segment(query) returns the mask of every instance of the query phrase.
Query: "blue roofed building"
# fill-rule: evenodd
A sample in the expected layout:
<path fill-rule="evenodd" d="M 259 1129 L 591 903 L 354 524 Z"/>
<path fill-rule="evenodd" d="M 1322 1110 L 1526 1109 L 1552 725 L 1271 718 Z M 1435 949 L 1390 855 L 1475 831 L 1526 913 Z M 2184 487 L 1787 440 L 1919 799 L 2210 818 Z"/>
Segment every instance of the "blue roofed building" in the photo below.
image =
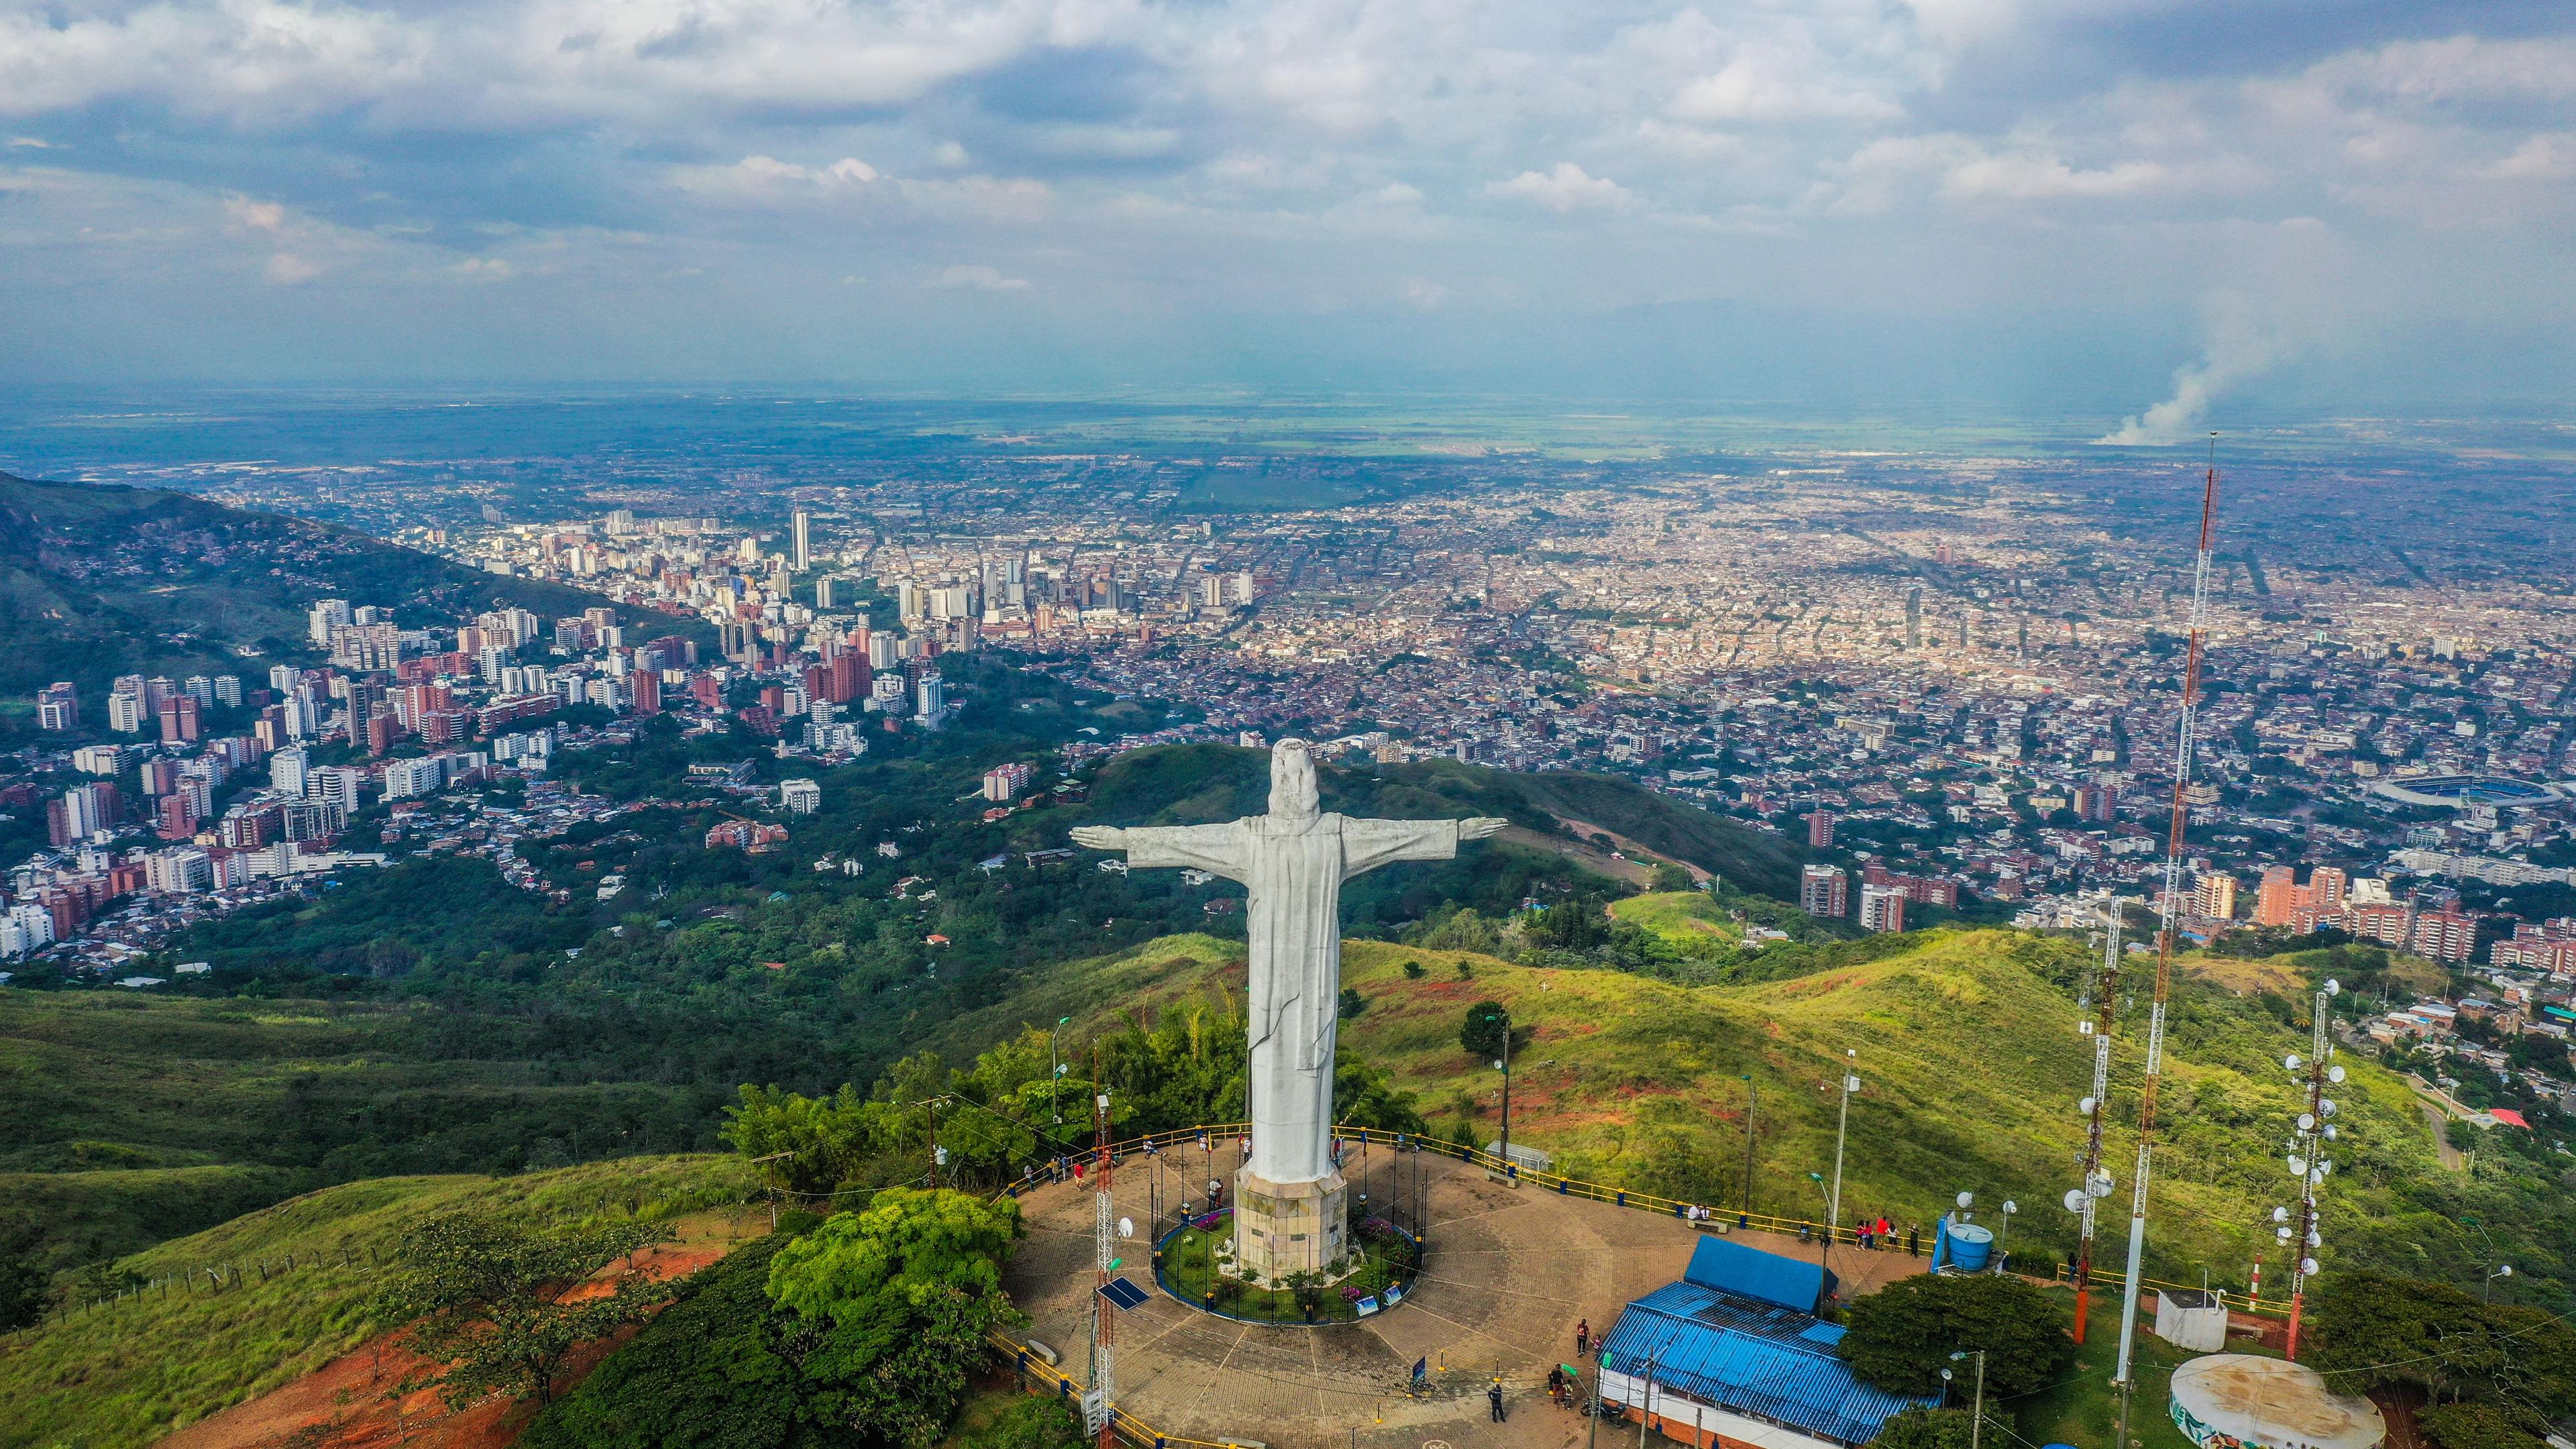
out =
<path fill-rule="evenodd" d="M 1873 1439 L 1888 1416 L 1933 1399 L 1885 1392 L 1860 1381 L 1834 1347 L 1844 1331 L 1814 1313 L 1834 1288 L 1834 1278 L 1819 1266 L 1712 1237 L 1701 1240 L 1683 1279 L 1629 1303 L 1602 1342 L 1600 1382 L 1604 1403 L 1622 1406 L 1624 1418 L 1646 1417 L 1666 1437 L 1710 1449 L 1848 1449 Z"/>

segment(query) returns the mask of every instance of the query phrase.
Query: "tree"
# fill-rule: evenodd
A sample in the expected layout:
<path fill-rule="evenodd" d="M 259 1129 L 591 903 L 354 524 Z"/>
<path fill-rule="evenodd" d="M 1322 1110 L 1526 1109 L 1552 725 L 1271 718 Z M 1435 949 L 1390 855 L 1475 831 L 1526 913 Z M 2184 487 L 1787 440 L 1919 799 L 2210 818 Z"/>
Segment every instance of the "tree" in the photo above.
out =
<path fill-rule="evenodd" d="M 542 1232 L 488 1213 L 465 1211 L 430 1217 L 403 1232 L 399 1275 L 380 1300 L 381 1311 L 394 1321 L 412 1321 L 411 1346 L 447 1368 L 421 1382 L 440 1386 L 447 1401 L 457 1407 L 497 1390 L 550 1402 L 554 1375 L 573 1348 L 647 1315 L 663 1291 L 633 1275 L 620 1276 L 606 1293 L 589 1292 L 591 1275 L 618 1258 L 671 1235 L 659 1225 L 633 1222 Z"/>
<path fill-rule="evenodd" d="M 2425 1410 L 2419 1415 L 2418 1424 L 2440 1449 L 2534 1449 L 2541 1441 L 2541 1434 L 2526 1424 L 2524 1415 L 2515 1414 L 2490 1402 L 2445 1404 Z"/>
<path fill-rule="evenodd" d="M 769 1269 L 769 1297 L 820 1337 L 803 1370 L 818 1387 L 812 1403 L 821 1420 L 919 1449 L 938 1442 L 967 1387 L 969 1372 L 985 1356 L 987 1336 L 1013 1314 L 1000 1286 L 1000 1264 L 1022 1232 L 1017 1203 L 1007 1198 L 989 1201 L 954 1191 L 897 1189 L 883 1191 L 863 1210 L 835 1215 L 813 1233 L 779 1250 Z"/>
<path fill-rule="evenodd" d="M 1899 1411 L 1884 1422 L 1877 1436 L 1870 1441 L 1872 1449 L 1966 1449 L 1973 1442 L 1969 1411 L 1955 1409 L 1935 1409 L 1918 1406 Z"/>
<path fill-rule="evenodd" d="M 0 1334 L 39 1322 L 50 1302 L 50 1278 L 32 1261 L 14 1254 L 0 1260 Z"/>
<path fill-rule="evenodd" d="M 1365 1011 L 1367 1004 L 1366 998 L 1355 988 L 1345 986 L 1340 990 L 1338 1001 L 1338 1016 L 1345 1021 L 1353 1019 Z"/>
<path fill-rule="evenodd" d="M 524 1449 L 782 1449 L 798 1441 L 809 1399 L 793 1321 L 770 1304 L 766 1289 L 770 1260 L 789 1239 L 782 1235 L 750 1243 L 675 1286 L 674 1302 L 571 1392 L 540 1415 L 520 1441 Z"/>
<path fill-rule="evenodd" d="M 1509 1020 L 1508 1009 L 1499 1001 L 1485 1000 L 1468 1008 L 1462 1021 L 1459 1038 L 1461 1044 L 1470 1055 L 1482 1060 L 1498 1059 L 1501 1055 Z"/>
<path fill-rule="evenodd" d="M 846 1083 L 835 1096 L 817 1099 L 747 1084 L 740 1088 L 740 1104 L 726 1109 L 727 1119 L 721 1135 L 749 1160 L 787 1155 L 761 1165 L 766 1179 L 799 1194 L 823 1194 L 844 1184 L 868 1156 L 870 1129 L 867 1105 Z"/>
<path fill-rule="evenodd" d="M 2474 1295 L 2451 1285 L 2367 1272 L 2330 1275 L 2315 1289 L 2306 1360 L 2339 1392 L 2359 1393 L 2382 1387 L 2419 1386 L 2433 1401 L 2467 1398 L 2502 1400 L 2554 1418 L 2576 1409 L 2576 1330 L 2550 1314 L 2531 1308 L 2481 1303 Z M 2440 1353 L 2426 1353 L 2426 1344 L 2440 1344 Z"/>
<path fill-rule="evenodd" d="M 2060 1310 L 2042 1290 L 2017 1278 L 1983 1274 L 1902 1279 L 1853 1303 L 1839 1349 L 1862 1379 L 1894 1393 L 1929 1393 L 1940 1387 L 1940 1371 L 1951 1366 L 1950 1353 L 1984 1350 L 1986 1392 L 1991 1396 L 2010 1396 L 2037 1390 L 2059 1379 L 2074 1359 L 2074 1347 Z"/>

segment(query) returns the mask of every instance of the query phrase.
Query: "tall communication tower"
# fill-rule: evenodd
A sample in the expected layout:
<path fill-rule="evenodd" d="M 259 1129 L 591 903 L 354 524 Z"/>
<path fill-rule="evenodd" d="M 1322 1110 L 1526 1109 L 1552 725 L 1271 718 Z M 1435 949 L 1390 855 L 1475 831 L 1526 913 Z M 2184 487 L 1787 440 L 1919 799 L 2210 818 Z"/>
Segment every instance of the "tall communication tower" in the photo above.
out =
<path fill-rule="evenodd" d="M 2217 501 L 2217 477 L 2212 433 L 2198 537 L 2180 707 L 2174 751 L 2168 847 L 2158 908 L 2157 963 L 2147 1035 L 2120 1334 L 2114 1382 L 2122 1389 L 2118 1444 L 2127 1444 L 2134 1341 L 2140 1291 L 2163 1046 L 2176 941 L 2189 806 L 2187 793 L 2192 773 Z"/>
<path fill-rule="evenodd" d="M 2123 948 L 2123 920 L 2116 896 L 2105 904 L 2104 952 L 2101 967 L 2078 1011 L 2089 1007 L 2093 1014 L 2080 1020 L 2079 1028 L 2093 1039 L 2093 1069 L 2090 1092 L 2078 1105 L 2078 1111 L 2088 1119 L 2087 1141 L 2080 1184 L 2065 1195 L 2065 1206 L 2079 1216 L 2080 1229 L 2074 1276 L 2076 1303 L 2073 1338 L 2080 1345 L 2085 1341 L 2099 1202 L 2111 1192 L 2115 1183 L 2103 1163 L 2112 1033 Z"/>
<path fill-rule="evenodd" d="M 2334 1053 L 2328 1030 L 2332 999 L 2341 992 L 2339 982 L 2330 979 L 2313 995 L 2312 1052 L 2304 1063 L 2295 1053 L 2285 1059 L 2284 1066 L 2306 1089 L 2305 1108 L 2296 1116 L 2286 1163 L 2300 1185 L 2296 1209 L 2275 1207 L 2276 1237 L 2290 1249 L 2292 1294 L 2286 1356 L 2295 1362 L 2301 1332 L 2304 1284 L 2319 1268 L 2314 1254 L 2323 1246 L 2318 1224 L 2317 1188 L 2334 1166 L 2324 1155 L 2327 1145 L 2338 1137 L 2338 1127 L 2330 1120 L 2337 1112 L 2337 1102 L 2325 1096 L 2326 1087 L 2344 1080 L 2345 1068 L 2330 1061 Z"/>

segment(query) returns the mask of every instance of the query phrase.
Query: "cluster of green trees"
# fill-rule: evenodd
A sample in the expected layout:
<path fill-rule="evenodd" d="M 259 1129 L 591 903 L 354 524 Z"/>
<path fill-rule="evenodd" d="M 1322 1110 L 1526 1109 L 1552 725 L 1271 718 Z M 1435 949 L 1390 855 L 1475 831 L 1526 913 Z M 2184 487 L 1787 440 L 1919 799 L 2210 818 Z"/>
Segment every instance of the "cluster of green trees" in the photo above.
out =
<path fill-rule="evenodd" d="M 1089 1149 L 1094 1094 L 1107 1092 L 1114 1127 L 1125 1136 L 1242 1120 L 1246 1111 L 1247 1019 L 1231 1002 L 1205 1002 L 1163 1011 L 1152 1025 L 1130 1022 L 1092 1042 L 1079 1060 L 1067 1060 L 1046 1031 L 1032 1028 L 952 1070 L 927 1050 L 898 1062 L 864 1095 L 847 1083 L 833 1094 L 812 1096 L 747 1084 L 728 1114 L 724 1137 L 748 1159 L 759 1160 L 778 1189 L 818 1201 L 829 1194 L 921 1179 L 937 1156 L 943 1181 L 994 1187 L 1060 1156 L 1078 1156 Z M 1335 1066 L 1335 1114 L 1340 1122 L 1390 1131 L 1427 1130 L 1410 1094 L 1395 1090 L 1376 1068 L 1346 1057 Z"/>
<path fill-rule="evenodd" d="M 2392 1388 L 2421 1394 L 2427 1405 L 2418 1422 L 2441 1449 L 2535 1449 L 2554 1423 L 2576 1412 L 2576 1331 L 2563 1316 L 2531 1307 L 2497 1304 L 2450 1285 L 2379 1273 L 2351 1272 L 2331 1276 L 2317 1287 L 2302 1357 L 2340 1391 L 2350 1393 Z"/>
<path fill-rule="evenodd" d="M 1022 1233 L 1016 1203 L 955 1192 L 888 1189 L 854 1211 L 798 1219 L 674 1285 L 633 1273 L 602 1282 L 597 1273 L 659 1234 L 632 1222 L 537 1233 L 480 1214 L 434 1218 L 408 1234 L 400 1278 L 386 1310 L 416 1316 L 413 1344 L 447 1365 L 430 1380 L 459 1404 L 496 1391 L 548 1404 L 521 1441 L 533 1449 L 815 1449 L 831 1446 L 892 1445 L 923 1449 L 946 1436 L 994 1329 L 1017 1320 L 1000 1288 L 1000 1269 Z M 995 1449 L 1061 1449 L 1072 1441 L 1059 1414 L 1021 1410 L 980 1437 Z M 644 1318 L 651 1321 L 568 1394 L 554 1394 L 568 1349 Z"/>

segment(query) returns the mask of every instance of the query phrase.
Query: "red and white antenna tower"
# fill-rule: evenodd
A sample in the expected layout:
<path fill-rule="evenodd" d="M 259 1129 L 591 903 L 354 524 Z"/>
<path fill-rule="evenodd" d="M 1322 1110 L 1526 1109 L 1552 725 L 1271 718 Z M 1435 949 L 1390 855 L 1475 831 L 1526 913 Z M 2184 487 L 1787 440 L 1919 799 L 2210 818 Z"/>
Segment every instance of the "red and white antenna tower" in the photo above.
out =
<path fill-rule="evenodd" d="M 1092 1300 L 1094 1323 L 1091 1384 L 1084 1400 L 1087 1429 L 1096 1436 L 1099 1449 L 1111 1449 L 1115 1442 L 1114 1407 L 1116 1388 L 1114 1357 L 1114 1324 L 1117 1311 L 1106 1294 L 1115 1258 L 1115 1241 L 1109 1094 L 1099 1086 L 1098 1053 L 1094 1051 L 1095 1152 L 1095 1255 L 1097 1279 Z"/>
<path fill-rule="evenodd" d="M 2114 1382 L 2123 1390 L 2118 1443 L 2127 1444 L 2133 1350 L 2140 1291 L 2163 1046 L 2179 915 L 2189 805 L 2187 793 L 2192 774 L 2216 514 L 2218 476 L 2215 469 L 2212 432 L 2195 562 L 2181 700 L 2173 759 L 2170 827 L 2158 911 L 2157 960 L 2148 1030 L 2121 1323 Z"/>

